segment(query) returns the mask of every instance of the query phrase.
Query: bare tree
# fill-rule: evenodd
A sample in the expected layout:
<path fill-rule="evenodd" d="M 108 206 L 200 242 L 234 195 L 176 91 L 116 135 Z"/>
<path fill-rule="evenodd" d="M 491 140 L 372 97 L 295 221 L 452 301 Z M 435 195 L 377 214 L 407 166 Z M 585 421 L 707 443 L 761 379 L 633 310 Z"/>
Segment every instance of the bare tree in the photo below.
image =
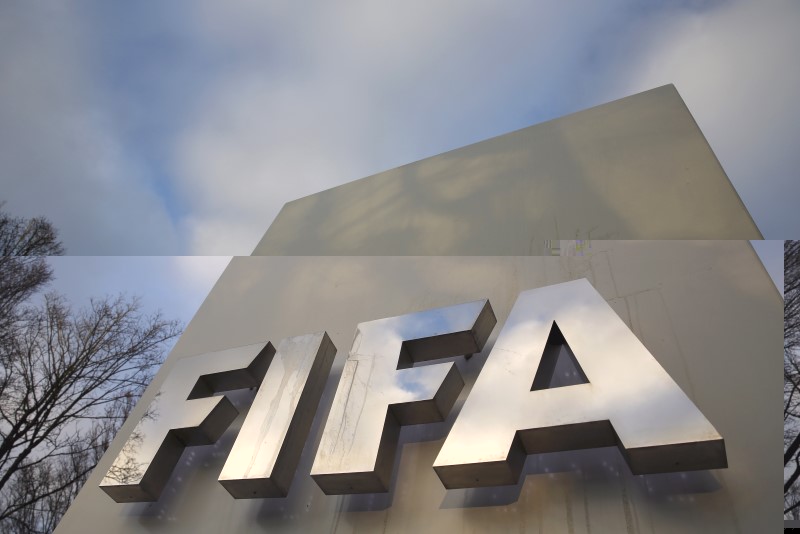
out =
<path fill-rule="evenodd" d="M 0 256 L 6 257 L 13 256 L 47 256 L 63 254 L 64 250 L 57 237 L 57 231 L 45 218 L 39 217 L 28 219 L 17 217 L 12 217 L 4 212 L 0 211 Z M 1 210 L 5 203 L 0 203 Z"/>
<path fill-rule="evenodd" d="M 22 218 L 14 218 L 0 210 L 0 287 L 0 347 L 10 332 L 21 310 L 20 305 L 51 280 L 52 272 L 46 261 L 46 256 L 63 254 L 63 247 L 57 239 L 57 231 L 43 218 L 26 219 Z M 0 202 L 0 209 L 5 205 Z"/>
<path fill-rule="evenodd" d="M 800 486 L 797 482 L 800 477 L 800 241 L 784 241 L 784 403 L 784 514 L 789 518 L 800 519 Z"/>
<path fill-rule="evenodd" d="M 32 302 L 53 276 L 45 257 L 22 255 L 62 253 L 54 231 L 47 221 L 14 219 L 0 213 L 0 249 L 6 254 L 0 258 L 0 450 L 0 531 L 26 533 L 52 531 L 127 416 L 162 361 L 165 343 L 179 334 L 178 324 L 157 314 L 143 314 L 139 299 L 122 297 L 92 300 L 87 308 L 75 311 L 56 293 L 46 293 L 39 304 Z"/>

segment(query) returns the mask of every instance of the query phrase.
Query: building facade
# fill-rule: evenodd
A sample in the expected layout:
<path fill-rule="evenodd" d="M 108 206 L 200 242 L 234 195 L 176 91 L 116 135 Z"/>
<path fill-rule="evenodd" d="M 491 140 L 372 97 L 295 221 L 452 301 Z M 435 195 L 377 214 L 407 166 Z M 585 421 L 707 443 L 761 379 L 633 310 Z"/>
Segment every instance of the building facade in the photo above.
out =
<path fill-rule="evenodd" d="M 668 86 L 447 153 L 288 203 L 251 256 L 232 259 L 59 526 L 58 533 L 85 532 L 98 525 L 113 532 L 484 532 L 768 532 L 782 525 L 778 453 L 782 424 L 779 414 L 782 300 L 748 241 L 762 237 L 675 90 Z M 687 454 L 695 464 L 668 468 L 636 463 L 625 433 L 612 417 L 609 433 L 587 424 L 570 440 L 534 433 L 516 461 L 516 479 L 502 483 L 445 477 L 440 457 L 472 395 L 482 394 L 497 423 L 535 413 L 540 406 L 491 402 L 506 397 L 509 382 L 489 377 L 511 327 L 520 323 L 511 312 L 523 293 L 583 280 L 662 372 L 664 386 L 693 406 L 724 443 L 723 459 Z M 224 393 L 239 414 L 210 445 L 188 446 L 177 440 L 175 466 L 161 462 L 159 494 L 151 499 L 110 489 L 114 463 L 138 438 L 139 421 L 166 416 L 149 410 L 178 373 L 201 361 L 225 371 L 246 347 L 277 347 L 270 366 L 287 365 L 277 355 L 291 352 L 282 342 L 317 333 L 336 350 L 327 350 L 329 370 L 311 371 L 318 396 L 288 404 L 303 416 L 282 437 L 291 470 L 274 497 L 236 491 L 226 475 L 232 457 L 252 466 L 259 459 L 237 453 L 239 430 L 253 420 L 256 428 L 268 428 L 292 387 L 289 379 L 271 384 L 272 404 L 257 397 L 269 387 L 244 386 Z M 591 400 L 570 408 L 571 393 L 597 387 L 601 372 L 618 404 L 655 430 L 670 427 L 664 392 L 634 365 L 603 366 L 594 345 L 577 339 L 607 331 L 588 319 L 585 328 L 573 325 L 560 339 L 575 350 L 553 357 L 548 380 L 537 386 L 545 358 L 537 348 L 518 362 L 533 378 L 528 394 L 560 395 L 567 401 L 548 404 L 551 417 L 598 408 Z M 448 402 L 435 400 L 438 418 L 402 410 L 397 400 L 388 411 L 370 400 L 355 412 L 349 405 L 350 391 L 368 391 L 380 400 L 391 385 L 376 380 L 377 370 L 359 383 L 353 370 L 383 349 L 363 349 L 368 324 L 402 316 L 420 319 L 414 328 L 434 328 L 431 345 L 403 345 L 388 371 L 427 374 L 447 363 Z M 390 414 L 378 432 L 381 450 L 376 467 L 331 479 L 323 458 L 341 442 L 358 451 L 363 444 L 355 439 L 371 408 Z M 476 347 L 444 348 L 430 310 L 451 309 L 487 300 L 471 328 Z M 658 436 L 646 452 L 663 463 L 685 453 L 670 436 Z M 545 310 L 567 297 L 556 289 L 541 300 Z M 492 437 L 495 425 L 483 423 L 475 439 Z M 404 389 L 417 397 L 427 386 L 421 382 Z M 378 487 L 364 480 L 380 470 Z M 453 368 L 464 382 L 448 381 Z M 182 410 L 180 401 L 164 410 Z M 347 461 L 350 449 L 336 453 Z"/>

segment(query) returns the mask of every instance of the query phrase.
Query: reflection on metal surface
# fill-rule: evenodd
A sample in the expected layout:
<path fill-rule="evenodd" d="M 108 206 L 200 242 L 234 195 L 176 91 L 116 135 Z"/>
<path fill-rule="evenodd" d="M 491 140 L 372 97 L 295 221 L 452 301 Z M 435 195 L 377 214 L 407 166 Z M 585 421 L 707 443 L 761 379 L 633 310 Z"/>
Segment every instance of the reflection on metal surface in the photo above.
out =
<path fill-rule="evenodd" d="M 480 352 L 497 321 L 488 301 L 483 300 L 358 324 L 352 348 L 347 358 L 311 473 L 313 478 L 326 494 L 381 492 L 388 490 L 401 425 L 442 421 L 450 410 L 464 384 L 453 362 L 416 367 L 411 367 L 417 362 Z"/>
<path fill-rule="evenodd" d="M 254 498 L 286 496 L 337 350 L 325 332 L 283 339 L 280 344 L 220 475 L 219 482 L 236 498 Z"/>
<path fill-rule="evenodd" d="M 434 468 L 447 489 L 515 484 L 527 454 L 619 445 L 632 473 L 639 474 L 728 467 L 723 439 L 703 415 L 587 280 L 581 279 L 521 293 L 434 464 Z M 565 340 L 589 383 L 546 389 L 547 372 L 537 377 L 537 370 Z"/>
<path fill-rule="evenodd" d="M 178 360 L 161 386 L 159 391 L 101 482 L 100 487 L 117 502 L 140 502 L 157 500 L 186 446 L 209 444 L 216 442 L 239 413 L 225 396 L 209 396 L 219 392 L 258 386 L 265 374 L 275 351 L 271 343 L 262 343 Z"/>

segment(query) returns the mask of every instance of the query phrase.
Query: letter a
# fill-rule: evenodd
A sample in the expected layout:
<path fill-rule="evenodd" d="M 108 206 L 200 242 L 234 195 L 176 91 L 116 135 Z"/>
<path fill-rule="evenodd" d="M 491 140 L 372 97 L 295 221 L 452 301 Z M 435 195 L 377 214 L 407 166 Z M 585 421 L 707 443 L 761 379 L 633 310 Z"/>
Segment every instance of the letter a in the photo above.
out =
<path fill-rule="evenodd" d="M 618 445 L 632 472 L 638 474 L 722 468 L 728 466 L 723 439 L 699 410 L 586 279 L 581 279 L 521 293 L 480 374 L 434 464 L 434 468 L 447 489 L 515 484 L 528 454 Z M 554 354 L 565 342 L 586 378 L 586 383 L 542 389 L 542 376 L 552 372 Z"/>

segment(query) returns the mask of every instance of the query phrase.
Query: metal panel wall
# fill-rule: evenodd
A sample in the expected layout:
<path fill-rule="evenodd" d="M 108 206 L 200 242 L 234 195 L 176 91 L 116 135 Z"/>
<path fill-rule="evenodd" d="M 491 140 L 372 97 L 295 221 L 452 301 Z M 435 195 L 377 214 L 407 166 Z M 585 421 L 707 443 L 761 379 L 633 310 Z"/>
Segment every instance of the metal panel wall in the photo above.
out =
<path fill-rule="evenodd" d="M 59 534 L 100 530 L 112 532 L 470 532 L 493 531 L 550 532 L 749 532 L 778 530 L 781 524 L 780 427 L 782 301 L 748 242 L 736 241 L 559 242 L 556 256 L 500 257 L 247 257 L 234 259 L 185 331 L 164 365 L 58 528 Z M 633 476 L 616 447 L 528 456 L 519 485 L 494 488 L 446 490 L 431 466 L 520 291 L 586 277 L 726 440 L 728 469 Z M 98 488 L 98 484 L 172 366 L 188 356 L 325 330 L 339 351 L 287 498 L 235 500 L 217 480 L 243 418 L 242 415 L 215 445 L 187 448 L 158 503 L 117 504 Z M 482 353 L 467 360 L 455 359 L 467 385 L 444 423 L 404 427 L 388 494 L 326 496 L 308 475 L 357 322 L 489 298 L 498 322 Z M 255 393 L 247 390 L 232 395 L 233 404 L 244 413 Z"/>
<path fill-rule="evenodd" d="M 758 239 L 762 237 L 674 86 L 669 85 L 419 161 L 287 203 L 255 249 L 253 255 L 517 255 L 540 254 L 548 247 L 546 240 L 581 239 Z"/>

